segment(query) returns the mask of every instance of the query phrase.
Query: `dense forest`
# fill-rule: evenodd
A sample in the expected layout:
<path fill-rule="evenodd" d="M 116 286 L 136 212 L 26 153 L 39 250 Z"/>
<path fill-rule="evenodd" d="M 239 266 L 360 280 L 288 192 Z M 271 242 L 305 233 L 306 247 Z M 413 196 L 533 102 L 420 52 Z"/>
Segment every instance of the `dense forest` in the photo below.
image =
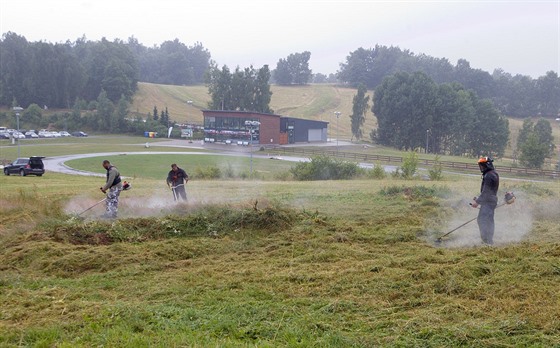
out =
<path fill-rule="evenodd" d="M 148 48 L 138 43 L 137 39 L 131 38 L 126 41 L 116 40 L 111 42 L 105 39 L 98 41 L 90 41 L 83 37 L 73 42 L 68 41 L 64 43 L 29 42 L 22 36 L 10 32 L 3 35 L 0 44 L 0 105 L 10 106 L 15 103 L 25 107 L 33 104 L 58 108 L 72 108 L 78 100 L 92 101 L 97 99 L 102 91 L 106 91 L 106 97 L 115 104 L 123 97 L 129 101 L 136 91 L 138 81 L 166 84 L 187 85 L 202 84 L 210 62 L 210 53 L 200 44 L 189 47 L 176 40 L 163 42 L 160 46 Z"/>

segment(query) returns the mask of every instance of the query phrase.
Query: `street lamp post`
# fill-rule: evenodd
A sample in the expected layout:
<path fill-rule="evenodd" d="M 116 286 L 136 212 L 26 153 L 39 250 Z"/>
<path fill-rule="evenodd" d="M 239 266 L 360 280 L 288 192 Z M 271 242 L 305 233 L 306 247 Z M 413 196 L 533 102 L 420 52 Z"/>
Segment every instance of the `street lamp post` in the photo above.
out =
<path fill-rule="evenodd" d="M 16 106 L 18 107 L 13 107 L 13 111 L 15 112 L 16 116 L 17 127 L 18 137 L 16 140 L 17 142 L 17 158 L 21 157 L 20 156 L 20 152 L 19 133 L 19 120 L 20 112 L 24 110 L 22 107 Z"/>
<path fill-rule="evenodd" d="M 429 153 L 429 135 L 431 131 L 432 130 L 428 129 L 426 131 L 426 154 Z"/>
<path fill-rule="evenodd" d="M 252 178 L 253 168 L 253 133 L 254 129 L 260 125 L 260 121 L 252 121 L 249 120 L 245 121 L 245 126 L 249 127 L 250 137 L 250 174 Z"/>
<path fill-rule="evenodd" d="M 560 143 L 557 147 L 558 155 L 558 157 L 557 170 L 560 171 Z M 557 121 L 560 126 L 560 118 L 556 118 L 555 120 Z"/>
<path fill-rule="evenodd" d="M 342 114 L 338 111 L 335 111 L 334 114 L 336 115 L 337 121 L 337 138 L 336 140 L 337 154 L 339 149 L 338 145 L 339 131 L 339 123 L 338 125 L 339 116 Z"/>

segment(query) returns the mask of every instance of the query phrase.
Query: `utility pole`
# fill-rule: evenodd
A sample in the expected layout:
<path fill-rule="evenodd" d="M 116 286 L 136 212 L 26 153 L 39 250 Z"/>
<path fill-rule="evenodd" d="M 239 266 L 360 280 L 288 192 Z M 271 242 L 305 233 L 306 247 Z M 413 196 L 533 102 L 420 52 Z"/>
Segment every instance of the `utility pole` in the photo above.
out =
<path fill-rule="evenodd" d="M 20 156 L 20 152 L 19 131 L 19 120 L 20 112 L 24 110 L 22 107 L 16 106 L 18 107 L 13 107 L 13 111 L 15 111 L 17 126 L 18 138 L 16 139 L 17 143 L 17 158 L 21 157 Z"/>
<path fill-rule="evenodd" d="M 250 174 L 252 178 L 253 170 L 253 132 L 255 128 L 253 127 L 257 127 L 261 125 L 259 121 L 254 121 L 247 120 L 244 125 L 249 127 L 250 137 Z"/>

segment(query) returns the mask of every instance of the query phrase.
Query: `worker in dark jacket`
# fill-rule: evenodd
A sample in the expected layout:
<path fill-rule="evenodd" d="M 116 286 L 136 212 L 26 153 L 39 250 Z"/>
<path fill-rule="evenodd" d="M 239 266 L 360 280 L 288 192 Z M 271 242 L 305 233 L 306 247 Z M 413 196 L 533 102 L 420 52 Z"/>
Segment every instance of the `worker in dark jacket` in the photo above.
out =
<path fill-rule="evenodd" d="M 482 241 L 488 245 L 492 245 L 495 226 L 494 219 L 494 212 L 497 206 L 498 199 L 497 194 L 499 186 L 499 174 L 494 170 L 493 161 L 490 157 L 481 157 L 478 161 L 479 168 L 482 173 L 482 180 L 480 194 L 479 196 L 474 198 L 474 202 L 471 204 L 474 209 L 480 206 L 479 215 L 478 213 L 477 221 L 479 228 Z"/>
<path fill-rule="evenodd" d="M 104 160 L 102 163 L 103 167 L 107 170 L 106 177 L 106 182 L 104 186 L 100 187 L 101 191 L 106 194 L 106 212 L 105 217 L 108 218 L 113 219 L 117 217 L 119 198 L 120 193 L 123 188 L 119 171 L 115 166 L 111 165 L 110 161 Z"/>
<path fill-rule="evenodd" d="M 189 179 L 188 175 L 184 170 L 180 168 L 175 163 L 171 165 L 171 171 L 169 171 L 166 181 L 168 186 L 171 187 L 173 194 L 175 202 L 180 198 L 185 201 L 187 200 L 186 189 L 185 191 L 185 186 Z"/>

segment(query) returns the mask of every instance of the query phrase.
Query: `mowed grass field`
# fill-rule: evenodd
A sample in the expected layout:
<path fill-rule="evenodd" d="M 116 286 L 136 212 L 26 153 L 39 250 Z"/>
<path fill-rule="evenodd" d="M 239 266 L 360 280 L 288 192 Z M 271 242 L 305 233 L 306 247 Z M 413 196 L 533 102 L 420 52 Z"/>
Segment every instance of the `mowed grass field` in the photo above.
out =
<path fill-rule="evenodd" d="M 153 347 L 362 347 L 523 346 L 550 347 L 560 345 L 560 237 L 560 188 L 557 182 L 531 182 L 503 178 L 500 193 L 515 191 L 517 203 L 496 210 L 496 247 L 481 247 L 475 223 L 453 233 L 440 246 L 433 243 L 438 236 L 477 215 L 467 204 L 479 188 L 479 176 L 448 176 L 441 182 L 396 179 L 301 182 L 289 180 L 242 180 L 237 178 L 206 180 L 193 178 L 187 186 L 189 203 L 175 204 L 164 180 L 170 160 L 191 168 L 230 165 L 241 172 L 248 164 L 246 154 L 234 161 L 232 156 L 188 154 L 110 155 L 124 174 L 131 173 L 132 190 L 121 193 L 120 218 L 115 221 L 98 220 L 104 208 L 100 205 L 80 217 L 76 215 L 104 198 L 98 189 L 104 178 L 48 173 L 42 177 L 0 176 L 0 346 L 11 347 Z M 159 147 L 142 148 L 143 138 L 130 138 L 68 145 L 43 143 L 37 148 L 53 157 L 74 152 L 161 151 Z M 286 172 L 291 163 L 254 157 L 254 171 Z M 100 157 L 67 162 L 78 169 L 100 171 Z M 32 146 L 21 146 L 22 153 L 35 152 Z"/>

